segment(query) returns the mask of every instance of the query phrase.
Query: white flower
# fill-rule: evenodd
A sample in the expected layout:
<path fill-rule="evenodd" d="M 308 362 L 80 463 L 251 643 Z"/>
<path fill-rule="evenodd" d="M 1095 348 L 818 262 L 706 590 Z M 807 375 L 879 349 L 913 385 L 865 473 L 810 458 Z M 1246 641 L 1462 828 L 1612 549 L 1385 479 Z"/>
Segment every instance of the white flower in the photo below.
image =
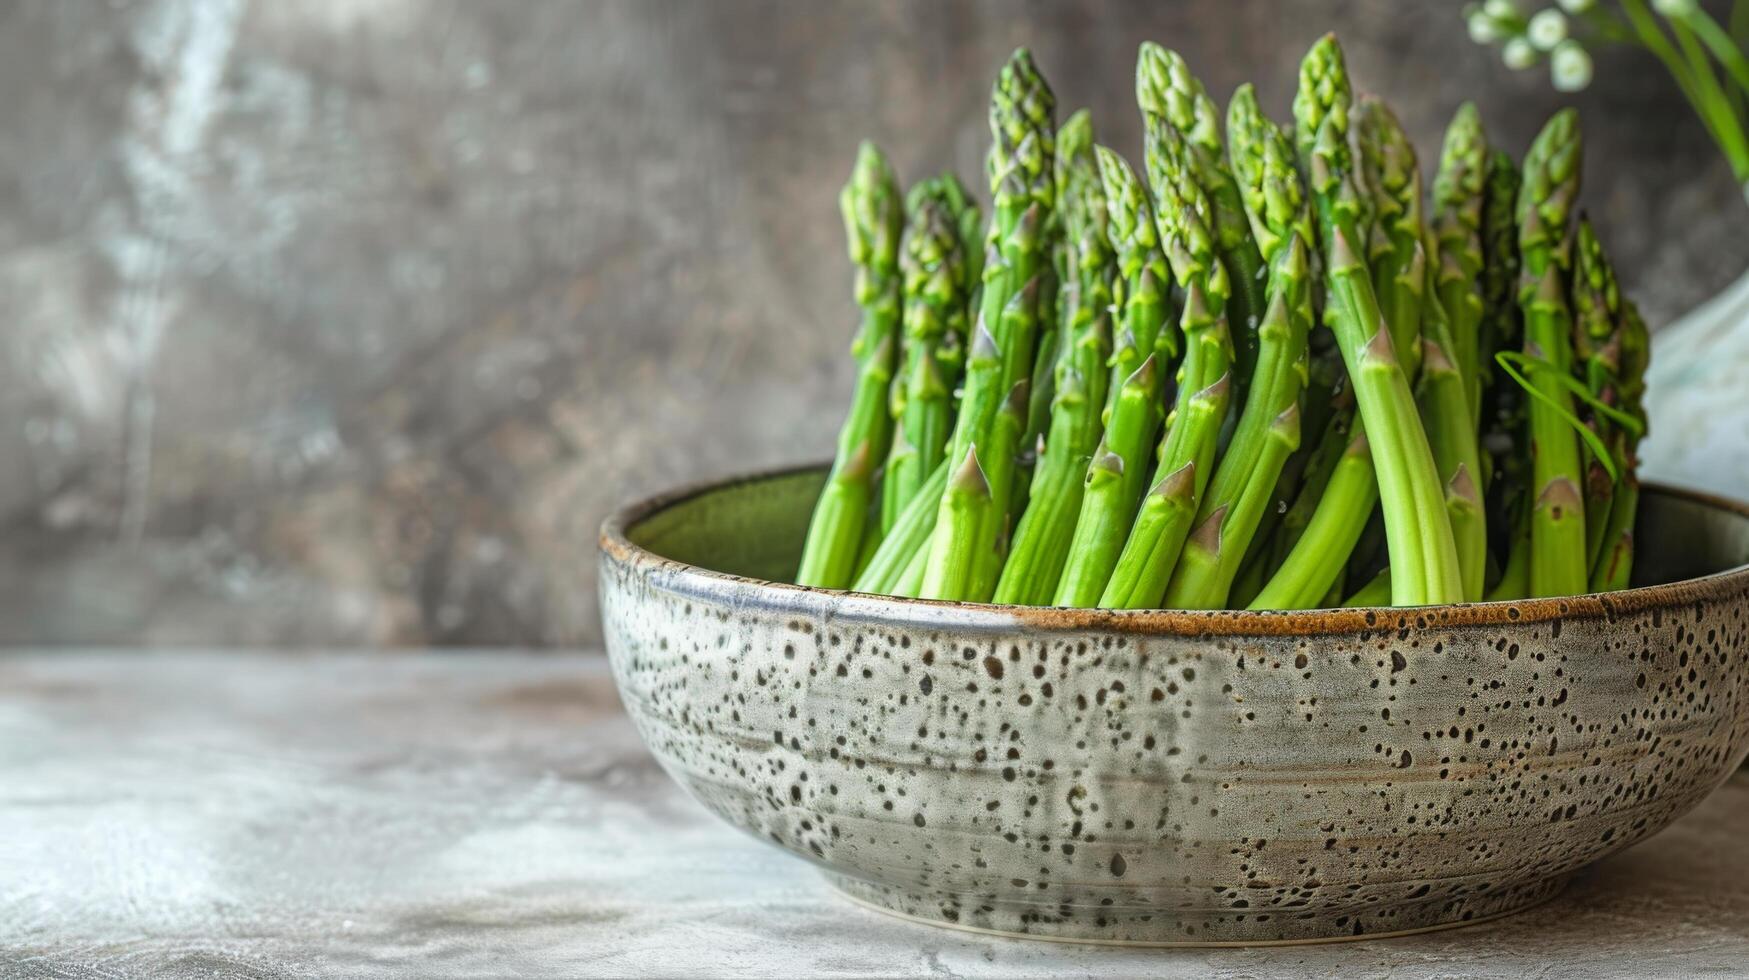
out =
<path fill-rule="evenodd" d="M 1530 19 L 1525 36 L 1538 48 L 1544 51 L 1550 51 L 1567 38 L 1568 24 L 1565 16 L 1557 9 L 1549 8 L 1538 12 Z"/>
<path fill-rule="evenodd" d="M 1559 6 L 1571 15 L 1581 15 L 1591 10 L 1595 5 L 1595 0 L 1558 0 Z"/>
<path fill-rule="evenodd" d="M 1697 5 L 1696 0 L 1652 0 L 1652 7 L 1659 13 L 1668 18 L 1677 18 L 1689 16 L 1696 12 Z"/>
<path fill-rule="evenodd" d="M 1474 43 L 1485 46 L 1491 45 L 1502 39 L 1503 34 L 1498 24 L 1483 11 L 1478 9 L 1473 11 L 1468 15 L 1467 24 L 1470 38 Z"/>
<path fill-rule="evenodd" d="M 1593 64 L 1590 56 L 1579 42 L 1569 39 L 1557 45 L 1551 55 L 1550 66 L 1552 84 L 1559 92 L 1577 92 L 1587 87 L 1593 76 Z"/>
<path fill-rule="evenodd" d="M 1528 68 L 1536 64 L 1539 58 L 1536 48 L 1524 37 L 1515 37 L 1508 40 L 1502 47 L 1501 52 L 1504 63 L 1513 70 L 1520 70 Z"/>
<path fill-rule="evenodd" d="M 1488 15 L 1496 20 L 1509 22 L 1520 18 L 1520 13 L 1514 0 L 1485 0 L 1482 10 Z"/>

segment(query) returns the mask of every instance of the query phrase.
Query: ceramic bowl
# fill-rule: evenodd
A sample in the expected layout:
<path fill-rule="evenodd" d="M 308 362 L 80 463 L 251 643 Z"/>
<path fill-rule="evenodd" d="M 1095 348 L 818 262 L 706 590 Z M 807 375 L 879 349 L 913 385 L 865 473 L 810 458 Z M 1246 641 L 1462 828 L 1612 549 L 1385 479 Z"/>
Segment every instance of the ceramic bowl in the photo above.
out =
<path fill-rule="evenodd" d="M 735 480 L 641 502 L 610 519 L 603 528 L 600 591 L 609 654 L 624 703 L 649 747 L 679 784 L 726 821 L 818 865 L 844 894 L 881 909 L 938 924 L 1050 939 L 1139 944 L 1248 944 L 1387 935 L 1468 923 L 1517 911 L 1553 896 L 1578 869 L 1656 832 L 1705 798 L 1745 757 L 1749 735 L 1749 509 L 1693 494 L 1648 487 L 1639 521 L 1639 587 L 1614 594 L 1510 603 L 1286 613 L 1063 610 L 907 600 L 779 584 L 792 572 L 823 471 L 809 468 Z"/>

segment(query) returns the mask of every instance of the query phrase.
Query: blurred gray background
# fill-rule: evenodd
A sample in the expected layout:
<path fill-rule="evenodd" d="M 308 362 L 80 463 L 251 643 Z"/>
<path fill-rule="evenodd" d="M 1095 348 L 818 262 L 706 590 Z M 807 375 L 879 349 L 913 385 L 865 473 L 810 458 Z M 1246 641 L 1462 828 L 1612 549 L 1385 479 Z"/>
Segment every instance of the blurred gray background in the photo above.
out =
<path fill-rule="evenodd" d="M 612 505 L 673 484 L 828 455 L 851 374 L 845 351 L 854 320 L 835 198 L 860 136 L 877 138 L 907 176 L 951 166 L 979 175 L 989 79 L 1013 46 L 1032 45 L 1066 109 L 1092 105 L 1103 140 L 1133 154 L 1139 141 L 1130 92 L 1135 45 L 1148 37 L 1183 51 L 1220 99 L 1251 78 L 1272 110 L 1285 115 L 1298 57 L 1319 32 L 1338 30 L 1361 86 L 1389 94 L 1429 158 L 1456 103 L 1476 97 L 1497 140 L 1519 152 L 1559 97 L 1539 69 L 1515 75 L 1467 40 L 1457 3 L 1432 0 L 1241 0 L 867 3 L 471 0 L 11 0 L 0 5 L 0 467 L 0 643 L 587 646 L 596 642 L 594 531 Z M 1589 134 L 1586 199 L 1648 315 L 1661 323 L 1725 285 L 1749 262 L 1738 190 L 1685 106 L 1651 60 L 1627 51 L 1600 58 L 1597 83 L 1578 99 Z"/>

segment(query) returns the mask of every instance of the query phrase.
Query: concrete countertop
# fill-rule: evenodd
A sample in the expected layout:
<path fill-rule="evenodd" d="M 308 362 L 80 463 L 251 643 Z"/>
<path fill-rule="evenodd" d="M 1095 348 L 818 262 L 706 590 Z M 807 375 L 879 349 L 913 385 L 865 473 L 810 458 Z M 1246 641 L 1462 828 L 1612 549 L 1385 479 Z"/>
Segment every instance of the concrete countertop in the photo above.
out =
<path fill-rule="evenodd" d="M 1499 923 L 1402 939 L 1269 949 L 1131 950 L 1004 940 L 934 929 L 886 917 L 841 900 L 804 864 L 720 824 L 664 777 L 622 713 L 600 655 L 243 653 L 224 651 L 160 654 L 55 651 L 0 654 L 0 974 L 8 977 L 379 976 L 928 976 L 1385 977 L 1749 976 L 1749 776 L 1738 773 L 1697 811 L 1653 839 L 1590 870 L 1556 902 Z"/>

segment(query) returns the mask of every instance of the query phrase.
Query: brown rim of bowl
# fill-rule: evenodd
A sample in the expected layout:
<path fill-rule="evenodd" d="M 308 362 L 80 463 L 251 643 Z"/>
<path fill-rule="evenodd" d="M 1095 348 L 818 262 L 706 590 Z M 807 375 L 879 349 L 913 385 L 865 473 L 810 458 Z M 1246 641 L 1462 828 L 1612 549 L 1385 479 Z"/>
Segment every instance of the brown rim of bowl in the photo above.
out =
<path fill-rule="evenodd" d="M 598 539 L 601 551 L 614 562 L 654 564 L 679 577 L 684 591 L 705 596 L 724 587 L 753 587 L 768 593 L 772 602 L 797 612 L 819 611 L 840 619 L 866 619 L 939 628 L 946 613 L 957 627 L 1054 631 L 1087 630 L 1187 637 L 1359 634 L 1418 626 L 1502 625 L 1513 626 L 1580 619 L 1613 618 L 1650 609 L 1665 609 L 1749 593 L 1749 562 L 1695 578 L 1607 593 L 1564 597 L 1412 607 L 1362 607 L 1310 610 L 1114 610 L 1010 605 L 903 598 L 795 585 L 720 572 L 666 558 L 631 542 L 625 531 L 655 513 L 705 493 L 827 468 L 824 463 L 782 467 L 722 480 L 695 483 L 624 506 L 605 519 Z M 1646 482 L 1647 491 L 1734 513 L 1749 521 L 1749 504 L 1705 493 Z"/>

